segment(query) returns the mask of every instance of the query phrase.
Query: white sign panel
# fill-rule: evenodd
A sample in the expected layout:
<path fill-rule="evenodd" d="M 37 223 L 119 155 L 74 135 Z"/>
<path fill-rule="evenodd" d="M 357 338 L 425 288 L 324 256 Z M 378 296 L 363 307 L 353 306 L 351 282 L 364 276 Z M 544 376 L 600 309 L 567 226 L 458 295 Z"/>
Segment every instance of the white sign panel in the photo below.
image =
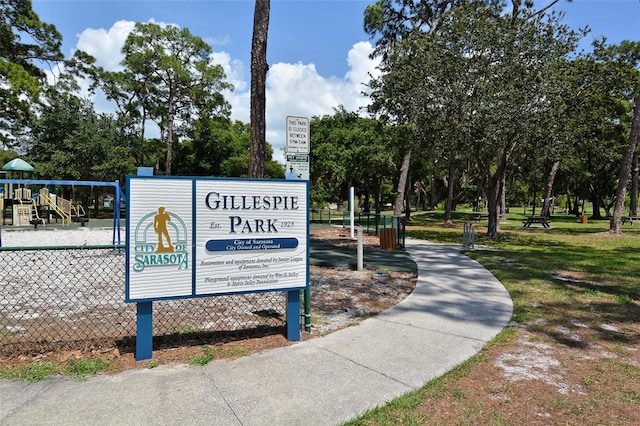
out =
<path fill-rule="evenodd" d="M 128 178 L 129 200 L 128 204 L 127 267 L 126 301 L 131 302 L 168 298 L 191 297 L 242 292 L 297 289 L 304 288 L 308 283 L 308 182 L 271 180 L 170 178 Z"/>
<path fill-rule="evenodd" d="M 193 221 L 192 214 L 192 180 L 140 178 L 130 180 L 128 188 L 129 199 L 127 203 L 127 258 L 128 264 L 127 299 L 141 300 L 184 297 L 192 295 L 192 244 L 191 225 Z"/>
<path fill-rule="evenodd" d="M 309 180 L 310 174 L 309 155 L 305 154 L 286 154 L 285 179 L 298 180 Z"/>
<path fill-rule="evenodd" d="M 196 185 L 196 197 L 198 204 L 196 256 L 197 261 L 196 276 L 196 294 L 205 294 L 273 289 L 299 288 L 305 285 L 307 272 L 308 223 L 307 216 L 307 186 L 305 182 L 294 182 L 290 185 L 279 182 L 260 181 L 250 182 L 239 180 L 221 180 L 217 181 L 198 181 Z"/>
<path fill-rule="evenodd" d="M 305 117 L 286 116 L 286 152 L 292 154 L 296 153 L 303 154 L 310 154 L 309 129 L 309 119 Z"/>

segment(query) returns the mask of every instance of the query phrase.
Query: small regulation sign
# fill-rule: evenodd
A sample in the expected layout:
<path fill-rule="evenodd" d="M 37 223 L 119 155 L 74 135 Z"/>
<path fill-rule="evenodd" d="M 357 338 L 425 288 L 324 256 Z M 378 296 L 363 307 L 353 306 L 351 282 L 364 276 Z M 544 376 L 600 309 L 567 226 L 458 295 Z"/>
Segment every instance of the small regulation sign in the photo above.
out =
<path fill-rule="evenodd" d="M 304 180 L 308 181 L 310 179 L 310 175 L 309 170 L 310 170 L 309 155 L 307 154 L 286 154 L 286 163 L 285 178 L 289 180 Z"/>
<path fill-rule="evenodd" d="M 286 116 L 286 152 L 290 154 L 310 154 L 309 127 L 309 119 L 305 117 Z"/>

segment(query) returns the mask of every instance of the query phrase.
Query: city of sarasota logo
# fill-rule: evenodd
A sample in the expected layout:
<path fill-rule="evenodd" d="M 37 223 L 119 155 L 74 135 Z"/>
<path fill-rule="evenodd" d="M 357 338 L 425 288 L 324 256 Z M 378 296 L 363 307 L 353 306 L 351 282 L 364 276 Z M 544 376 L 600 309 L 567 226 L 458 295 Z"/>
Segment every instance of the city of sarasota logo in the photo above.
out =
<path fill-rule="evenodd" d="M 136 224 L 134 236 L 134 260 L 133 271 L 140 272 L 149 267 L 175 267 L 179 269 L 188 269 L 189 264 L 188 253 L 187 227 L 182 219 L 175 213 L 168 211 L 161 205 L 157 210 L 145 214 Z"/>

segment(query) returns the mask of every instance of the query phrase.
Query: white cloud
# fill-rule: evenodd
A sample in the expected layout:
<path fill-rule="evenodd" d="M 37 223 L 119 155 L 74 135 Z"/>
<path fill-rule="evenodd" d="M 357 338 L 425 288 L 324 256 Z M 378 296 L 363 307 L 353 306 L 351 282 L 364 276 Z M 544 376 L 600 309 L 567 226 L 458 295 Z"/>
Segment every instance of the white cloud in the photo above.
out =
<path fill-rule="evenodd" d="M 222 66 L 226 76 L 227 82 L 231 83 L 234 87 L 234 91 L 245 91 L 249 89 L 247 81 L 249 78 L 245 71 L 245 67 L 243 62 L 239 60 L 231 58 L 227 52 L 214 52 L 211 56 L 212 62 L 221 66 Z"/>
<path fill-rule="evenodd" d="M 78 39 L 77 48 L 90 54 L 96 58 L 97 65 L 111 71 L 121 70 L 120 62 L 124 59 L 121 50 L 126 39 L 135 26 L 135 22 L 131 21 L 117 21 L 109 30 L 88 28 L 78 35 Z"/>
<path fill-rule="evenodd" d="M 318 74 L 314 64 L 293 64 L 281 63 L 275 64 L 270 68 L 267 80 L 267 139 L 274 147 L 275 155 L 277 160 L 283 162 L 283 155 L 282 150 L 285 144 L 285 134 L 284 130 L 286 116 L 303 116 L 308 117 L 334 114 L 334 109 L 342 105 L 348 111 L 358 111 L 369 103 L 369 99 L 362 94 L 370 78 L 369 74 L 376 75 L 376 70 L 379 60 L 372 60 L 368 58 L 373 48 L 369 42 L 360 42 L 355 44 L 348 53 L 348 60 L 349 70 L 346 74 L 344 79 L 333 77 L 326 78 Z"/>
<path fill-rule="evenodd" d="M 278 63 L 271 65 L 267 77 L 266 99 L 267 139 L 274 147 L 275 159 L 284 163 L 283 149 L 285 144 L 284 130 L 286 116 L 290 115 L 307 117 L 329 115 L 341 104 L 348 111 L 357 111 L 368 104 L 368 98 L 362 94 L 370 78 L 369 74 L 377 75 L 378 60 L 372 60 L 368 57 L 373 48 L 369 42 L 357 42 L 347 53 L 346 61 L 349 69 L 344 78 L 326 77 L 319 75 L 314 64 L 293 63 Z M 121 49 L 128 35 L 135 25 L 133 21 L 118 21 L 109 29 L 87 29 L 78 35 L 77 48 L 86 51 L 96 58 L 97 64 L 108 70 L 119 70 L 122 58 Z M 229 53 L 222 51 L 212 53 L 212 60 L 223 67 L 228 81 L 234 85 L 235 91 L 224 94 L 232 106 L 232 119 L 249 123 L 250 109 L 250 72 L 249 65 L 231 57 Z M 109 111 L 109 105 L 102 95 L 95 98 L 97 111 Z"/>

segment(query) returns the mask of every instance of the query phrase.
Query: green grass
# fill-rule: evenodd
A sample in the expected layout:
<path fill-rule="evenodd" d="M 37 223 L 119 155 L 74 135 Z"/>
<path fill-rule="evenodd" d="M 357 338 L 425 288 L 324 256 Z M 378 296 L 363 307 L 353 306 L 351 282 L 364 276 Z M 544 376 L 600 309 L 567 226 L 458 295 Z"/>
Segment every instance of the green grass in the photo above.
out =
<path fill-rule="evenodd" d="M 90 375 L 94 375 L 106 370 L 110 366 L 110 362 L 97 358 L 90 358 L 82 360 L 71 360 L 64 364 L 54 363 L 46 361 L 38 361 L 22 365 L 9 367 L 5 368 L 0 371 L 0 378 L 9 379 L 21 379 L 30 382 L 34 382 L 41 381 L 56 375 L 66 375 L 78 380 L 82 380 Z"/>
<path fill-rule="evenodd" d="M 485 266 L 502 282 L 514 301 L 514 321 L 521 324 L 527 323 L 529 330 L 536 333 L 535 338 L 542 342 L 557 343 L 559 338 L 552 329 L 572 319 L 596 329 L 603 323 L 623 324 L 622 332 L 614 336 L 609 335 L 602 343 L 621 356 L 638 340 L 637 326 L 640 321 L 640 226 L 623 225 L 623 237 L 608 235 L 609 220 L 591 220 L 585 225 L 574 216 L 557 215 L 551 217 L 551 229 L 536 228 L 524 229 L 521 222 L 529 215 L 517 212 L 508 215 L 508 220 L 501 221 L 498 239 L 489 239 L 485 237 L 487 220 L 475 222 L 473 212 L 453 212 L 453 224 L 442 224 L 443 212 L 415 212 L 407 228 L 407 236 L 441 243 L 462 244 L 464 222 L 474 222 L 476 250 L 470 250 L 465 253 Z M 351 425 L 371 425 L 406 424 L 396 419 L 411 419 L 427 399 L 452 399 L 464 404 L 465 390 L 456 385 L 458 380 L 483 365 L 482 352 L 441 377 L 433 380 L 419 390 L 400 397 L 386 405 L 372 410 L 346 424 Z M 594 362 L 593 375 L 584 376 L 583 382 L 594 394 L 587 402 L 595 406 L 607 407 L 613 397 L 593 390 L 603 378 L 619 381 L 621 389 L 637 382 L 640 369 L 622 361 L 600 360 Z M 498 347 L 509 348 L 517 331 L 516 327 L 507 327 L 485 347 Z M 471 423 L 484 408 L 468 404 L 460 424 Z M 483 419 L 492 419 L 491 424 L 508 424 L 507 418 L 496 412 L 484 412 Z M 555 410 L 575 409 L 566 398 L 559 397 L 552 402 Z M 638 404 L 638 391 L 632 391 L 620 398 L 630 404 Z"/>
<path fill-rule="evenodd" d="M 202 353 L 192 356 L 188 365 L 195 366 L 203 366 L 216 359 L 241 357 L 249 354 L 249 350 L 243 346 L 237 345 L 227 347 L 223 346 L 214 346 L 204 345 L 202 348 Z"/>
<path fill-rule="evenodd" d="M 198 327 L 189 325 L 184 327 L 173 324 L 167 327 L 167 329 L 170 334 L 174 334 L 183 335 L 200 333 L 202 331 Z"/>
<path fill-rule="evenodd" d="M 54 375 L 62 374 L 62 370 L 59 365 L 48 362 L 34 362 L 29 364 L 13 367 L 15 366 L 4 368 L 0 373 L 0 377 L 7 379 L 19 379 L 26 380 L 31 383 L 46 379 Z"/>
<path fill-rule="evenodd" d="M 109 368 L 110 362 L 99 358 L 90 358 L 83 360 L 71 360 L 67 362 L 65 373 L 77 379 L 85 379 L 89 375 L 94 375 Z"/>

